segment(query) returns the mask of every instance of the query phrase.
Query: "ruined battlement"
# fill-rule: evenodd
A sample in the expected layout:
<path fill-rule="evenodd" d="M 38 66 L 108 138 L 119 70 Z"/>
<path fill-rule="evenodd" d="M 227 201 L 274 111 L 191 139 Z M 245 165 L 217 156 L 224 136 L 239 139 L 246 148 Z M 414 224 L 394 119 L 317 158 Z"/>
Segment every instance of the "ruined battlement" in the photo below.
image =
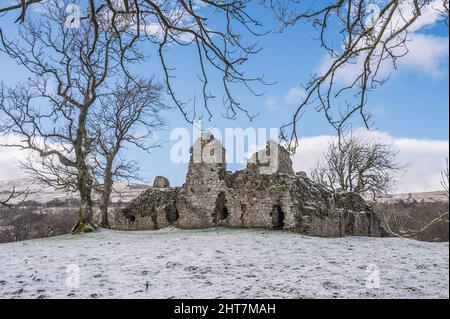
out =
<path fill-rule="evenodd" d="M 154 185 L 130 203 L 128 207 L 117 213 L 114 228 L 125 230 L 142 230 L 163 228 L 171 225 L 180 228 L 191 229 L 217 226 L 240 227 L 253 227 L 294 231 L 310 235 L 329 237 L 337 237 L 350 235 L 373 236 L 381 236 L 383 232 L 379 221 L 371 209 L 358 194 L 331 194 L 323 186 L 312 182 L 304 172 L 294 174 L 290 155 L 285 148 L 273 141 L 269 141 L 264 149 L 257 152 L 250 158 L 245 169 L 237 172 L 226 171 L 225 150 L 219 141 L 211 134 L 206 134 L 198 139 L 191 148 L 191 156 L 186 181 L 181 187 L 171 188 L 167 180 L 162 177 L 156 179 Z"/>

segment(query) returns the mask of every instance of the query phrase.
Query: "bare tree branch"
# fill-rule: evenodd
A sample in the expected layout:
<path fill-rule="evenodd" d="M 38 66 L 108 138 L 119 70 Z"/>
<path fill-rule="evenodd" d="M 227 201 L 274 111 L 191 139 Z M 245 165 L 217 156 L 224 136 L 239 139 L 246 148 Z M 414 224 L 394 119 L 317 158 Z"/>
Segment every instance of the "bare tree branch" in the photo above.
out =
<path fill-rule="evenodd" d="M 389 191 L 395 180 L 395 174 L 405 168 L 396 162 L 397 153 L 392 148 L 392 146 L 373 141 L 351 133 L 331 140 L 324 161 L 318 163 L 317 167 L 313 170 L 312 177 L 315 181 L 324 185 L 332 192 L 344 191 L 349 192 L 354 192 L 366 196 L 370 196 L 375 200 Z"/>
<path fill-rule="evenodd" d="M 157 47 L 167 92 L 186 120 L 190 122 L 203 117 L 202 113 L 198 114 L 195 100 L 186 100 L 179 97 L 177 86 L 174 82 L 175 73 L 174 61 L 169 61 L 168 52 L 173 46 L 192 48 L 192 53 L 196 58 L 198 69 L 198 76 L 202 98 L 202 108 L 207 114 L 209 118 L 213 115 L 211 101 L 215 96 L 210 93 L 209 85 L 213 81 L 222 83 L 224 116 L 234 119 L 238 113 L 244 113 L 250 120 L 257 116 L 240 103 L 234 92 L 234 85 L 242 84 L 255 94 L 259 95 L 252 86 L 257 83 L 265 83 L 262 76 L 247 76 L 243 67 L 248 58 L 260 51 L 256 43 L 246 43 L 244 35 L 253 38 L 266 34 L 269 30 L 264 30 L 262 24 L 250 15 L 250 8 L 253 4 L 251 0 L 167 0 L 99 1 L 89 0 L 86 14 L 80 18 L 90 20 L 96 33 L 102 28 L 112 29 L 120 44 L 122 53 L 120 60 L 121 66 L 134 55 L 134 44 L 141 41 L 148 41 Z M 0 8 L 0 12 L 21 11 L 18 21 L 24 22 L 28 6 L 45 6 L 43 1 L 24 1 L 20 4 Z M 274 0 L 261 1 L 257 4 L 267 4 L 271 7 L 275 6 Z M 142 58 L 134 56 L 138 61 Z M 127 69 L 123 68 L 126 74 Z"/>
<path fill-rule="evenodd" d="M 398 216 L 392 207 L 389 205 L 382 211 L 383 221 L 389 234 L 396 237 L 407 238 L 417 237 L 429 229 L 437 223 L 448 219 L 449 212 L 437 212 L 436 216 L 427 221 L 422 221 L 414 220 L 414 224 L 419 224 L 419 227 L 412 227 L 409 222 L 412 218 L 409 216 L 406 218 Z"/>
<path fill-rule="evenodd" d="M 26 199 L 29 193 L 29 189 L 27 187 L 24 191 L 17 192 L 14 186 L 12 190 L 6 197 L 7 198 L 0 198 L 0 207 L 3 206 L 8 208 L 12 208 L 12 206 L 18 206 L 22 204 Z"/>

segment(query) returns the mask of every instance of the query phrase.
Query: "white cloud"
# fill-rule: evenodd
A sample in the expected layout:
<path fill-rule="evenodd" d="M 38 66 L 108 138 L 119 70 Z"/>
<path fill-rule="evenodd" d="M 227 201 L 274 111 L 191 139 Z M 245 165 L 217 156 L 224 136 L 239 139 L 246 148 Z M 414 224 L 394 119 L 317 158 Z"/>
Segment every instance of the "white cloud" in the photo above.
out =
<path fill-rule="evenodd" d="M 434 77 L 438 77 L 445 71 L 443 68 L 443 63 L 449 55 L 449 38 L 436 36 L 413 33 L 409 37 L 410 42 L 408 44 L 409 53 L 406 56 L 399 60 L 400 67 L 411 69 L 429 74 Z"/>
<path fill-rule="evenodd" d="M 422 8 L 420 17 L 412 24 L 410 31 L 417 31 L 428 26 L 433 25 L 442 20 L 443 17 L 441 13 L 446 11 L 446 9 L 443 0 L 433 0 Z M 397 24 L 410 18 L 414 15 L 415 9 L 414 4 L 410 1 L 405 1 L 400 4 L 400 9 L 396 13 L 396 14 L 393 18 L 394 23 Z"/>
<path fill-rule="evenodd" d="M 0 146 L 0 180 L 18 178 L 25 177 L 25 175 L 19 166 L 18 161 L 25 160 L 27 156 L 27 152 L 20 150 L 16 148 L 4 147 Z M 0 144 L 20 144 L 20 139 L 13 136 L 8 137 L 0 137 Z"/>
<path fill-rule="evenodd" d="M 283 98 L 281 98 L 280 97 L 281 101 L 275 96 L 274 95 L 270 95 L 266 96 L 266 98 L 264 102 L 264 106 L 270 111 L 273 111 L 279 109 L 280 105 L 284 103 L 284 104 L 291 105 L 296 105 L 300 103 L 306 96 L 306 91 L 301 87 L 292 87 Z"/>
<path fill-rule="evenodd" d="M 300 104 L 302 100 L 306 97 L 306 92 L 303 88 L 299 87 L 294 87 L 292 88 L 291 88 L 285 97 L 284 100 L 286 104 Z"/>
<path fill-rule="evenodd" d="M 385 132 L 369 132 L 365 130 L 358 130 L 356 134 L 363 134 L 369 137 L 384 143 L 392 144 L 399 153 L 398 158 L 399 162 L 403 164 L 410 164 L 405 174 L 399 177 L 399 182 L 395 191 L 400 193 L 409 192 L 422 192 L 440 190 L 441 171 L 445 168 L 445 159 L 449 153 L 449 141 L 407 138 L 396 138 Z M 294 168 L 297 171 L 305 171 L 309 173 L 319 160 L 323 157 L 332 136 L 322 136 L 308 137 L 300 139 L 299 149 L 293 158 Z"/>
<path fill-rule="evenodd" d="M 269 95 L 268 95 L 264 103 L 265 107 L 270 111 L 274 111 L 276 109 L 277 105 L 277 100 L 275 96 Z"/>
<path fill-rule="evenodd" d="M 40 157 L 37 154 L 28 150 L 22 149 L 15 147 L 7 147 L 1 145 L 25 145 L 21 138 L 19 136 L 12 134 L 4 136 L 0 136 L 0 180 L 27 177 L 24 171 L 21 167 L 20 162 L 34 161 Z M 50 142 L 45 142 L 41 137 L 36 137 L 33 142 L 36 145 L 40 147 L 57 150 L 71 158 L 70 153 L 66 150 L 71 149 L 69 145 Z M 52 160 L 56 160 L 56 157 L 51 157 Z"/>

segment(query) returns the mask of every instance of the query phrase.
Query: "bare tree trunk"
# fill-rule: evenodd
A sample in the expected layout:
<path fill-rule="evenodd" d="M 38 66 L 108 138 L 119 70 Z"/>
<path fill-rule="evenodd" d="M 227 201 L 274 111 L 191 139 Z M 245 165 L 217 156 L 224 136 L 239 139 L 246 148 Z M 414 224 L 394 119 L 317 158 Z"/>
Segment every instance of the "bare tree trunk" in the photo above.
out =
<path fill-rule="evenodd" d="M 84 168 L 80 168 L 80 176 L 78 179 L 78 188 L 80 196 L 80 206 L 78 216 L 78 221 L 72 231 L 73 234 L 79 233 L 83 233 L 90 232 L 96 229 L 96 227 L 93 223 L 93 212 L 92 189 L 92 180 L 89 174 L 87 167 L 83 164 Z"/>
<path fill-rule="evenodd" d="M 75 143 L 75 152 L 77 160 L 77 169 L 78 171 L 77 186 L 80 196 L 80 207 L 78 217 L 78 221 L 72 231 L 73 234 L 91 232 L 97 228 L 93 221 L 93 205 L 92 196 L 93 180 L 86 162 L 86 156 L 85 152 L 86 144 L 86 126 L 87 112 L 88 108 L 84 107 L 81 111 L 79 117 L 79 122 L 77 132 L 77 139 Z"/>
<path fill-rule="evenodd" d="M 108 217 L 108 212 L 111 192 L 112 190 L 112 175 L 111 173 L 112 163 L 108 163 L 107 165 L 107 169 L 105 171 L 106 173 L 104 179 L 104 187 L 102 193 L 101 204 L 100 208 L 101 212 L 101 218 L 100 227 L 109 229 L 110 227 Z"/>

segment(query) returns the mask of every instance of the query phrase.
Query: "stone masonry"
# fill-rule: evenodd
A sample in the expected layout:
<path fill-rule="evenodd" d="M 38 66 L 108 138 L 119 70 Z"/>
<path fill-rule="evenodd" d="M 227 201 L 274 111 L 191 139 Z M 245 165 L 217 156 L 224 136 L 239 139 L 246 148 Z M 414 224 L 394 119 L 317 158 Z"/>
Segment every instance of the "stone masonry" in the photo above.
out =
<path fill-rule="evenodd" d="M 266 148 L 253 155 L 244 170 L 235 172 L 226 171 L 225 150 L 212 134 L 206 134 L 191 147 L 191 156 L 186 181 L 182 187 L 172 188 L 165 177 L 156 178 L 153 187 L 147 190 L 130 203 L 128 207 L 117 213 L 114 228 L 124 230 L 150 230 L 164 228 L 170 226 L 187 229 L 206 228 L 216 226 L 262 228 L 295 231 L 303 234 L 326 237 L 357 236 L 382 236 L 384 232 L 371 208 L 359 195 L 351 193 L 332 194 L 322 186 L 311 181 L 304 172 L 294 173 L 289 153 L 281 146 L 272 141 L 268 142 Z"/>

